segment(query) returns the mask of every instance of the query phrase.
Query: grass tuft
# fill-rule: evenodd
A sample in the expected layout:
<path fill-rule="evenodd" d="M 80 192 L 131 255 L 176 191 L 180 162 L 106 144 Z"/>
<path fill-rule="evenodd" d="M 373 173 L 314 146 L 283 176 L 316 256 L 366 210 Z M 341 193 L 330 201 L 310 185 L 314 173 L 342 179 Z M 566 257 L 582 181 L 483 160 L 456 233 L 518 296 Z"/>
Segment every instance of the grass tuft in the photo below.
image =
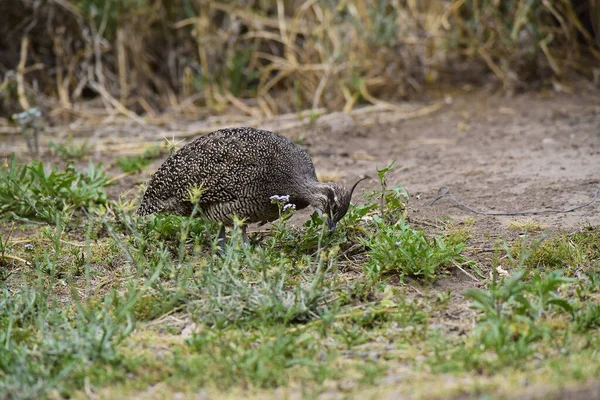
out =
<path fill-rule="evenodd" d="M 156 144 L 155 145 L 147 148 L 141 155 L 133 157 L 124 157 L 118 158 L 116 162 L 119 167 L 123 173 L 138 173 L 142 171 L 149 166 L 153 159 L 155 159 L 160 156 L 168 150 Z"/>
<path fill-rule="evenodd" d="M 545 229 L 543 225 L 537 221 L 533 220 L 529 220 L 519 221 L 515 220 L 508 223 L 508 229 L 511 230 L 527 234 L 539 232 Z"/>
<path fill-rule="evenodd" d="M 369 249 L 369 260 L 364 269 L 373 280 L 378 280 L 383 274 L 398 273 L 401 279 L 405 276 L 418 277 L 433 279 L 438 273 L 440 267 L 449 265 L 453 261 L 461 261 L 460 255 L 465 243 L 456 240 L 452 237 L 446 238 L 439 236 L 427 238 L 423 232 L 412 228 L 403 220 L 394 225 L 386 225 L 379 217 L 374 217 L 374 222 L 378 229 L 376 234 L 366 239 L 362 239 L 363 245 Z"/>
<path fill-rule="evenodd" d="M 39 220 L 51 223 L 55 221 L 57 213 L 67 214 L 79 209 L 87 208 L 107 203 L 106 194 L 104 189 L 108 183 L 108 178 L 102 170 L 102 165 L 96 166 L 90 162 L 87 173 L 82 173 L 74 169 L 71 165 L 67 165 L 65 171 L 61 172 L 53 167 L 47 168 L 40 161 L 34 161 L 26 165 L 18 164 L 14 155 L 9 164 L 5 167 L 0 168 L 0 212 L 6 216 L 15 219 Z"/>

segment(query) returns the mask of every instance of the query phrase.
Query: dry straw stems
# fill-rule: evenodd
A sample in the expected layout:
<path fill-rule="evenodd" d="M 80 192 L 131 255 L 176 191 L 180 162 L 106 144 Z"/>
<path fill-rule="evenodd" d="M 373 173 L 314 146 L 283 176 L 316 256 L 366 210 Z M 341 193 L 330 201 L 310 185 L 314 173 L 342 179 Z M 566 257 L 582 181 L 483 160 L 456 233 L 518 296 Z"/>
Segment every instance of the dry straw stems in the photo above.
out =
<path fill-rule="evenodd" d="M 233 108 L 242 114 L 258 118 L 305 109 L 352 110 L 359 103 L 369 103 L 393 109 L 392 103 L 420 92 L 424 86 L 450 77 L 462 80 L 493 74 L 508 91 L 536 83 L 559 82 L 574 72 L 590 79 L 599 76 L 600 40 L 600 6 L 598 0 L 434 0 L 378 1 L 354 0 L 340 1 L 319 0 L 233 1 L 150 0 L 128 1 L 104 0 L 16 0 L 0 3 L 0 11 L 6 22 L 0 29 L 0 67 L 3 74 L 1 107 L 5 113 L 52 103 L 53 116 L 66 118 L 81 113 L 77 105 L 82 99 L 97 98 L 106 110 L 145 123 L 138 115 L 154 117 L 164 110 L 196 113 L 198 106 L 209 107 L 212 113 Z"/>

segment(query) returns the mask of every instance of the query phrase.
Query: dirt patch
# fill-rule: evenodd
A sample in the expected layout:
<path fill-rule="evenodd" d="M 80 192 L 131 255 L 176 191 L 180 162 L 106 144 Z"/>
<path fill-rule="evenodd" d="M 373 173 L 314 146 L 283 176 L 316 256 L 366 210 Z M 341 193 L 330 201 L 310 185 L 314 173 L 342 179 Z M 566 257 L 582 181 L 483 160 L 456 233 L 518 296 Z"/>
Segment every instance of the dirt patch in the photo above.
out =
<path fill-rule="evenodd" d="M 327 174 L 336 173 L 349 182 L 364 174 L 372 175 L 376 166 L 381 167 L 395 158 L 399 167 L 389 175 L 390 184 L 402 183 L 411 194 L 410 216 L 435 222 L 443 217 L 462 218 L 473 214 L 458 207 L 447 198 L 430 207 L 428 203 L 442 186 L 449 186 L 457 198 L 476 209 L 494 211 L 514 211 L 555 208 L 562 209 L 584 203 L 591 199 L 600 181 L 600 99 L 598 91 L 587 91 L 576 95 L 548 93 L 506 97 L 483 92 L 455 97 L 447 107 L 430 116 L 364 129 L 358 123 L 344 128 L 308 133 L 308 150 L 317 157 L 315 163 L 318 170 Z M 599 203 L 573 213 L 519 217 L 487 216 L 477 217 L 476 229 L 494 235 L 504 232 L 508 221 L 532 219 L 551 229 L 574 229 L 587 224 L 596 225 L 600 222 Z M 375 188 L 376 181 L 364 184 Z"/>

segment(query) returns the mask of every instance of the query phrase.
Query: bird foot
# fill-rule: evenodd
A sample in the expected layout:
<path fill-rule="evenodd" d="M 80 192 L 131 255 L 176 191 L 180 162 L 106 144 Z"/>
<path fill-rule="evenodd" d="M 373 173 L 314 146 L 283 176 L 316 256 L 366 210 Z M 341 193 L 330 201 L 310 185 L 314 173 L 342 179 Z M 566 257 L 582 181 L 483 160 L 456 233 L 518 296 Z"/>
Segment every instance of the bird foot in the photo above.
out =
<path fill-rule="evenodd" d="M 223 256 L 225 254 L 226 240 L 226 232 L 225 227 L 223 224 L 220 229 L 217 241 L 217 252 L 219 256 Z M 241 229 L 242 238 L 244 243 L 249 246 L 250 242 L 247 233 L 247 226 L 242 224 Z"/>

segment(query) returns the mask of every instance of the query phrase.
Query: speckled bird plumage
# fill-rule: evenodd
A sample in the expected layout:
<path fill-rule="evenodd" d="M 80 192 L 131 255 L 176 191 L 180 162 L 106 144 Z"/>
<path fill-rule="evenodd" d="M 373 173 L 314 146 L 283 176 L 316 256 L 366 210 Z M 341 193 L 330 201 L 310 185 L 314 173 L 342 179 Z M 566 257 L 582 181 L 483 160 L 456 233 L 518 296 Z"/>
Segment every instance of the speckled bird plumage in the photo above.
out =
<path fill-rule="evenodd" d="M 333 182 L 319 182 L 310 156 L 301 148 L 288 139 L 276 133 L 250 128 L 221 129 L 197 138 L 169 157 L 152 177 L 147 188 L 138 211 L 139 216 L 161 212 L 189 216 L 194 208 L 190 200 L 190 189 L 197 187 L 201 190 L 198 206 L 200 215 L 209 220 L 231 225 L 235 215 L 249 223 L 273 221 L 279 217 L 277 205 L 272 204 L 270 197 L 274 195 L 289 195 L 291 203 L 299 210 L 310 205 L 331 216 L 330 227 L 343 217 L 348 208 L 352 192 Z"/>

